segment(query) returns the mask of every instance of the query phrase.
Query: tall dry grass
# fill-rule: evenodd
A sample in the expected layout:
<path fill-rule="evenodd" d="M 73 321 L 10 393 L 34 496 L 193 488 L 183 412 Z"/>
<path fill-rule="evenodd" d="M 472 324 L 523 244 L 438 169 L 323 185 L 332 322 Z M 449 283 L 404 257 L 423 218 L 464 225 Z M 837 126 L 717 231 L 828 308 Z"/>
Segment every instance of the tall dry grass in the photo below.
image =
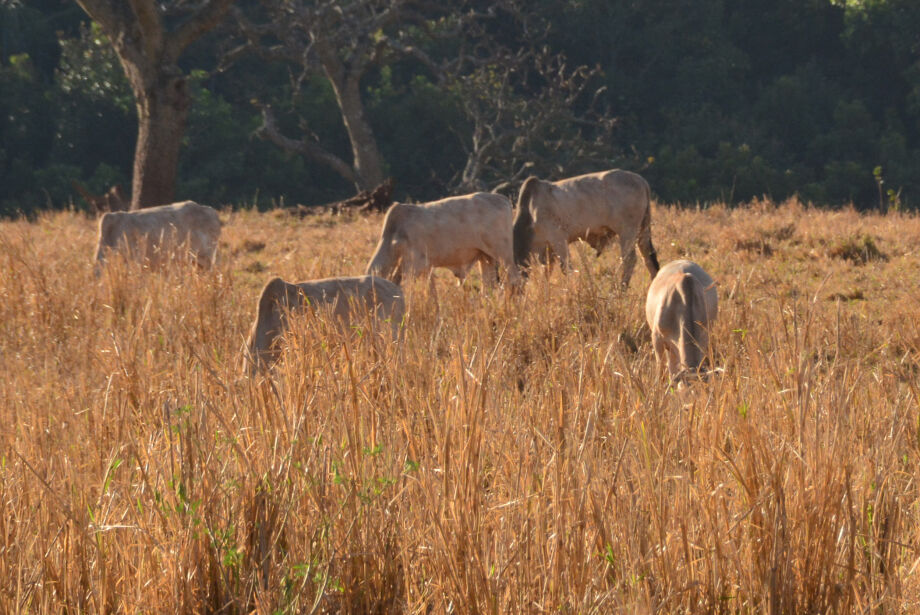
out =
<path fill-rule="evenodd" d="M 655 209 L 652 232 L 663 262 L 684 256 L 701 262 L 719 282 L 720 318 L 712 333 L 714 361 L 725 374 L 682 392 L 671 390 L 652 356 L 642 310 L 649 275 L 639 269 L 627 294 L 617 293 L 613 257 L 574 247 L 575 274 L 535 273 L 521 296 L 479 295 L 475 279 L 461 288 L 442 276 L 436 306 L 424 281 L 409 283 L 405 339 L 392 345 L 367 322 L 346 333 L 320 318 L 296 324 L 283 360 L 270 379 L 247 379 L 239 369 L 240 351 L 261 285 L 273 273 L 292 280 L 360 272 L 374 245 L 381 218 L 295 218 L 272 213 L 227 212 L 217 271 L 146 271 L 118 262 L 98 281 L 91 274 L 95 223 L 75 214 L 0 223 L 0 611 L 7 613 L 114 612 L 331 613 L 673 613 L 904 613 L 920 610 L 920 540 L 918 370 L 920 355 L 920 220 L 912 215 L 877 216 L 757 202 L 740 209 Z"/>

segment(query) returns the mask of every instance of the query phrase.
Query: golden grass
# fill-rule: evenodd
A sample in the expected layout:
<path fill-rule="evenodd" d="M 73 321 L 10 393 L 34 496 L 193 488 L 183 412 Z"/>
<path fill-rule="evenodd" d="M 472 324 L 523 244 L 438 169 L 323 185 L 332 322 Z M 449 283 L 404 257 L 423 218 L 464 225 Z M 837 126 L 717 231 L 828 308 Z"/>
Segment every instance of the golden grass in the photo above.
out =
<path fill-rule="evenodd" d="M 366 328 L 344 334 L 322 318 L 302 321 L 272 379 L 249 380 L 239 370 L 240 351 L 261 285 L 273 274 L 292 280 L 360 273 L 373 248 L 381 218 L 293 218 L 280 213 L 227 212 L 216 272 L 148 271 L 117 261 L 99 281 L 91 275 L 95 222 L 66 212 L 0 225 L 0 612 L 517 613 L 707 612 L 744 613 L 913 612 L 920 608 L 920 532 L 918 366 L 920 355 L 920 218 L 903 214 L 881 216 L 816 210 L 793 203 L 702 210 L 656 207 L 652 231 L 662 262 L 685 256 L 701 263 L 719 281 L 720 317 L 713 331 L 714 361 L 725 374 L 676 393 L 653 360 L 643 311 L 648 275 L 640 266 L 627 294 L 617 294 L 613 254 L 573 247 L 574 275 L 535 273 L 521 296 L 479 295 L 475 279 L 460 287 L 440 275 L 437 310 L 424 281 L 409 283 L 405 340 L 396 346 Z M 846 238 L 867 238 L 886 258 L 863 261 L 840 249 Z"/>

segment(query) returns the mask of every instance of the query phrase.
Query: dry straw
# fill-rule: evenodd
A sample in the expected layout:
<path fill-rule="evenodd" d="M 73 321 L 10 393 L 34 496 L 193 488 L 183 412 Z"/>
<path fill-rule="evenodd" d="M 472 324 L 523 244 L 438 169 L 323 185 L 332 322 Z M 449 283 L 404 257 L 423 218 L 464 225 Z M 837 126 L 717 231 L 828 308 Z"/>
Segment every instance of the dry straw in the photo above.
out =
<path fill-rule="evenodd" d="M 702 210 L 655 208 L 652 231 L 663 262 L 684 256 L 700 262 L 719 281 L 720 317 L 710 337 L 720 376 L 675 393 L 653 359 L 642 311 L 648 275 L 639 270 L 627 294 L 618 294 L 612 257 L 575 246 L 576 274 L 533 274 L 522 295 L 479 294 L 475 278 L 461 287 L 441 275 L 436 306 L 423 280 L 408 284 L 409 312 L 402 341 L 393 345 L 366 320 L 344 332 L 323 316 L 297 320 L 280 363 L 268 379 L 249 379 L 240 372 L 240 353 L 261 285 L 272 274 L 292 280 L 359 273 L 372 252 L 381 217 L 292 219 L 282 214 L 227 213 L 216 271 L 148 270 L 116 261 L 98 281 L 92 276 L 94 222 L 70 213 L 0 224 L 0 612 L 438 613 L 641 612 L 809 613 L 910 612 L 919 609 L 918 403 L 920 224 L 915 216 L 820 211 L 794 203 Z M 850 259 L 838 247 L 856 236 L 885 258 Z"/>

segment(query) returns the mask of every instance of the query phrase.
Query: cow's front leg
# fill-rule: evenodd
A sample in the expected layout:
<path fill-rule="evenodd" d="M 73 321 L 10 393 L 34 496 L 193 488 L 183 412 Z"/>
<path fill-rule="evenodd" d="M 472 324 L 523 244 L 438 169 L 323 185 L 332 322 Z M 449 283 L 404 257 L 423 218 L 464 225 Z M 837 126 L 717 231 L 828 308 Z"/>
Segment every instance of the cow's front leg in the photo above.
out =
<path fill-rule="evenodd" d="M 429 286 L 429 297 L 434 301 L 436 309 L 439 307 L 438 297 L 436 283 L 433 269 L 428 269 L 427 274 Z"/>
<path fill-rule="evenodd" d="M 567 240 L 563 237 L 555 237 L 550 243 L 552 251 L 554 252 L 559 262 L 561 270 L 564 274 L 568 274 L 570 270 L 568 244 Z"/>
<path fill-rule="evenodd" d="M 495 262 L 492 258 L 484 256 L 479 260 L 482 285 L 482 290 L 495 288 L 498 284 L 499 280 L 497 267 Z"/>

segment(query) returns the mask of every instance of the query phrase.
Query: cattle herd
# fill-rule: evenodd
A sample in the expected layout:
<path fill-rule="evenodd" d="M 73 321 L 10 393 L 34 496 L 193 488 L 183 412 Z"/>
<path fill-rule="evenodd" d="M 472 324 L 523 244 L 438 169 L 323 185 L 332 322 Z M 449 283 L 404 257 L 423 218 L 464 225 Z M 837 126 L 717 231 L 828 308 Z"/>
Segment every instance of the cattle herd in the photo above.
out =
<path fill-rule="evenodd" d="M 357 314 L 368 314 L 389 324 L 394 340 L 399 337 L 406 308 L 400 283 L 405 277 L 422 275 L 437 267 L 447 268 L 462 280 L 471 267 L 479 262 L 484 289 L 498 284 L 500 270 L 504 275 L 510 292 L 516 292 L 526 277 L 529 265 L 535 260 L 547 264 L 556 259 L 564 271 L 568 269 L 568 244 L 581 239 L 600 252 L 615 237 L 621 250 L 620 284 L 627 288 L 639 251 L 653 279 L 647 295 L 646 314 L 658 363 L 667 362 L 669 376 L 676 383 L 701 374 L 708 349 L 708 330 L 718 313 L 716 284 L 698 264 L 681 259 L 660 267 L 651 238 L 649 185 L 639 174 L 621 170 L 611 170 L 550 182 L 531 177 L 521 187 L 515 217 L 508 198 L 494 193 L 479 193 L 448 198 L 424 204 L 393 204 L 387 212 L 379 241 L 363 276 L 329 278 L 291 284 L 275 276 L 262 288 L 244 355 L 250 375 L 269 368 L 279 357 L 279 338 L 287 328 L 290 313 L 305 309 L 328 309 L 346 326 Z M 95 275 L 100 275 L 108 253 L 114 250 L 151 264 L 178 257 L 189 258 L 204 269 L 213 265 L 221 226 L 214 208 L 189 201 L 131 212 L 110 212 L 100 218 Z"/>

